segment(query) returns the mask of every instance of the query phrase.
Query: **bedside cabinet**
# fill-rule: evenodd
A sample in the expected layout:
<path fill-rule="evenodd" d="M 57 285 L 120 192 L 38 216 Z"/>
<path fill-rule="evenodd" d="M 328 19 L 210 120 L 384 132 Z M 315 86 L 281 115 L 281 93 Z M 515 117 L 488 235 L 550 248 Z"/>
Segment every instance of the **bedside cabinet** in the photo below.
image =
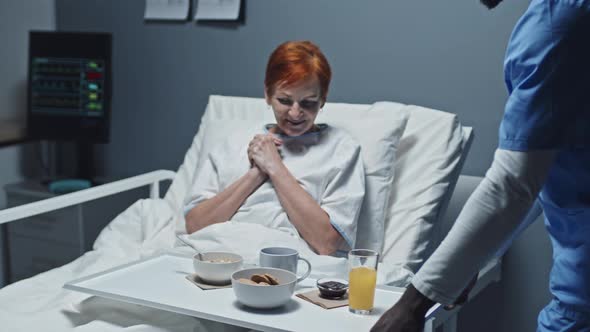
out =
<path fill-rule="evenodd" d="M 148 188 L 141 188 L 126 192 L 24 219 L 7 224 L 6 232 L 8 255 L 7 270 L 8 284 L 66 264 L 92 249 L 92 245 L 102 229 L 120 213 L 140 198 L 149 197 Z M 33 180 L 4 186 L 8 207 L 13 207 L 56 196 L 48 191 L 46 186 Z"/>

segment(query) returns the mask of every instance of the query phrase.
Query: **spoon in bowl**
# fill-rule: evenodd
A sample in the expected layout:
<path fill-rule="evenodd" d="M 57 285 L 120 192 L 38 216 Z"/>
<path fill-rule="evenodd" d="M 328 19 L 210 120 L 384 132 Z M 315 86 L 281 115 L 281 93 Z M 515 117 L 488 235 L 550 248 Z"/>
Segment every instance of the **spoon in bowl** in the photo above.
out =
<path fill-rule="evenodd" d="M 198 249 L 197 249 L 189 242 L 185 240 L 178 234 L 176 234 L 176 237 L 182 242 L 190 247 L 195 250 L 196 254 L 198 259 L 202 261 L 203 259 L 201 254 Z"/>

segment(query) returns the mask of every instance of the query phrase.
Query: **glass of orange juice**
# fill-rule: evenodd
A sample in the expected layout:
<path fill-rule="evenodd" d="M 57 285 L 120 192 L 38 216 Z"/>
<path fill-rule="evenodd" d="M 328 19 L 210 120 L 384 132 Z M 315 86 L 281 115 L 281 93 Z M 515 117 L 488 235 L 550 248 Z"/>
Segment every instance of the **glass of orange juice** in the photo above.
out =
<path fill-rule="evenodd" d="M 370 314 L 374 306 L 374 299 L 377 275 L 377 267 L 379 258 L 379 254 L 375 251 L 366 249 L 355 249 L 350 251 L 348 255 L 349 267 L 349 311 L 358 314 Z"/>

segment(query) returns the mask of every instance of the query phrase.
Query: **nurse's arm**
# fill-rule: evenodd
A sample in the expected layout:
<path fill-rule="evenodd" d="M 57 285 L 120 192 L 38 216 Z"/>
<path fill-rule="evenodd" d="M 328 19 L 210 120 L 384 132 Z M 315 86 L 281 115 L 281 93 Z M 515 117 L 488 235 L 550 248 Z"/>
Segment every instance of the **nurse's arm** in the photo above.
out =
<path fill-rule="evenodd" d="M 392 326 L 400 323 L 393 320 L 401 314 L 413 317 L 422 317 L 433 303 L 437 302 L 447 305 L 453 304 L 469 281 L 511 236 L 517 228 L 532 205 L 546 180 L 555 157 L 555 151 L 539 151 L 519 152 L 498 149 L 495 154 L 494 160 L 484 179 L 470 197 L 450 232 L 441 244 L 413 278 L 412 284 L 396 305 L 383 315 L 375 327 L 375 331 L 394 330 Z"/>

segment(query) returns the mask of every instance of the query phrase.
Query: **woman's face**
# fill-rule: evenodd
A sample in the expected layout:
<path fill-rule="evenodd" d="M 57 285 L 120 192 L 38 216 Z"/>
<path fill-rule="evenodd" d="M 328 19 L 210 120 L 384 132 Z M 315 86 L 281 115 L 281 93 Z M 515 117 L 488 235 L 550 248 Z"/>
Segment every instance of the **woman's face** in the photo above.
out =
<path fill-rule="evenodd" d="M 317 78 L 312 78 L 298 84 L 286 87 L 279 86 L 275 90 L 272 96 L 265 95 L 268 104 L 272 107 L 277 123 L 278 128 L 284 134 L 288 136 L 299 136 L 309 131 L 314 128 L 314 122 L 319 110 L 324 105 L 320 95 L 320 86 Z"/>

